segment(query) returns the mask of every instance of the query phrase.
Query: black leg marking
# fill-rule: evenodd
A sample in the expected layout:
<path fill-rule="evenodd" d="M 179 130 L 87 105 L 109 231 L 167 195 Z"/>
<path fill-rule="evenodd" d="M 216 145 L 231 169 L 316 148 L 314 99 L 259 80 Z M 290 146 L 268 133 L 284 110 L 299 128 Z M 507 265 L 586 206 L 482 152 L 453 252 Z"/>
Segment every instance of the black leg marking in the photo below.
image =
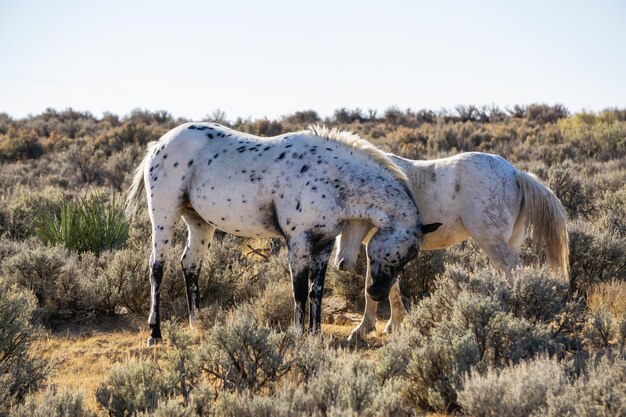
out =
<path fill-rule="evenodd" d="M 160 327 L 160 293 L 163 274 L 163 261 L 156 261 L 152 264 L 150 277 L 151 285 L 151 311 L 149 319 L 149 326 L 151 330 L 151 339 L 155 341 L 162 338 Z"/>
<path fill-rule="evenodd" d="M 322 302 L 325 280 L 325 276 L 329 260 L 335 241 L 332 239 L 325 242 L 321 242 L 313 247 L 312 259 L 313 263 L 312 272 L 310 278 L 310 288 L 309 295 L 310 299 L 309 330 L 312 334 L 321 332 L 321 312 Z"/>

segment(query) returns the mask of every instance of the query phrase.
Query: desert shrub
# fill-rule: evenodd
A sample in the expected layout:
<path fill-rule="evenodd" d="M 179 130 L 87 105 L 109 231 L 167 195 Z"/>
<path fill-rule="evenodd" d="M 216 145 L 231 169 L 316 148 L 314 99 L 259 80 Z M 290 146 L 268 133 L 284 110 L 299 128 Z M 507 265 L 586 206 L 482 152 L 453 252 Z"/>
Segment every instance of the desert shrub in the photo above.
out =
<path fill-rule="evenodd" d="M 42 359 L 34 357 L 29 351 L 29 347 L 36 334 L 36 329 L 31 323 L 36 306 L 36 300 L 32 293 L 9 283 L 4 277 L 0 275 L 0 416 L 7 415 L 9 407 L 13 404 L 22 402 L 28 393 L 35 390 L 43 383 L 49 371 L 47 363 Z"/>
<path fill-rule="evenodd" d="M 589 218 L 596 210 L 596 200 L 592 186 L 587 182 L 579 177 L 579 176 L 573 168 L 565 167 L 561 165 L 557 165 L 549 168 L 547 185 L 552 189 L 567 211 L 569 217 L 576 217 L 583 216 Z"/>
<path fill-rule="evenodd" d="M 113 366 L 105 382 L 101 383 L 96 390 L 96 398 L 100 406 L 107 410 L 110 416 L 121 417 L 143 411 L 150 411 L 156 409 L 160 401 L 166 401 L 173 393 L 173 387 L 168 385 L 163 376 L 150 360 L 132 359 Z"/>
<path fill-rule="evenodd" d="M 351 304 L 359 307 L 363 305 L 365 277 L 367 270 L 367 263 L 365 250 L 360 249 L 355 266 L 352 270 L 346 271 L 341 271 L 334 267 L 333 262 L 335 253 L 331 254 L 331 261 L 327 270 L 326 277 L 326 281 L 333 294 L 340 295 Z"/>
<path fill-rule="evenodd" d="M 557 361 L 544 358 L 540 358 L 513 366 L 500 369 L 490 368 L 484 373 L 473 372 L 466 375 L 463 380 L 463 385 L 458 394 L 458 401 L 463 410 L 463 413 L 472 416 L 496 417 L 504 415 L 512 417 L 527 417 L 546 406 L 547 398 L 550 393 L 558 392 L 566 378 L 564 370 Z"/>
<path fill-rule="evenodd" d="M 292 114 L 287 116 L 283 118 L 283 121 L 291 125 L 295 125 L 303 127 L 319 122 L 320 118 L 317 112 L 313 110 L 306 110 L 304 111 L 297 111 Z"/>
<path fill-rule="evenodd" d="M 285 401 L 281 401 L 277 398 L 259 395 L 255 395 L 248 391 L 242 393 L 228 392 L 221 394 L 215 406 L 215 415 L 226 417 L 271 417 L 275 416 L 288 417 L 295 417 L 297 414 L 292 411 L 289 403 Z"/>
<path fill-rule="evenodd" d="M 41 212 L 35 226 L 35 230 L 39 238 L 45 243 L 49 245 L 61 244 L 70 250 L 81 253 L 88 251 L 98 254 L 104 250 L 120 248 L 124 246 L 129 234 L 129 227 L 125 217 L 122 204 L 114 194 L 109 198 L 99 193 L 95 193 L 74 201 L 63 200 L 61 203 L 60 216 L 49 212 Z"/>
<path fill-rule="evenodd" d="M 286 388 L 282 395 L 291 400 L 292 409 L 300 415 L 324 415 L 393 416 L 408 415 L 408 410 L 401 401 L 401 381 L 395 379 L 383 381 L 376 377 L 375 366 L 372 362 L 361 358 L 356 354 L 345 354 L 336 356 L 328 366 L 321 370 L 305 384 Z"/>
<path fill-rule="evenodd" d="M 11 213 L 11 219 L 7 231 L 9 236 L 15 239 L 23 239 L 35 235 L 35 231 L 36 219 L 43 213 L 51 213 L 60 214 L 61 207 L 61 203 L 64 197 L 64 193 L 61 189 L 54 187 L 47 187 L 38 191 L 34 190 L 27 192 L 26 190 L 16 193 L 8 206 Z"/>
<path fill-rule="evenodd" d="M 570 246 L 570 279 L 574 288 L 585 292 L 593 283 L 608 282 L 612 280 L 623 280 L 626 275 L 626 241 L 610 232 L 599 230 L 588 222 L 571 222 L 568 227 Z"/>
<path fill-rule="evenodd" d="M 130 182 L 134 171 L 145 151 L 143 148 L 138 145 L 123 147 L 120 151 L 114 152 L 109 156 L 104 165 L 104 173 L 105 185 L 109 186 L 118 191 L 124 191 L 130 186 Z"/>
<path fill-rule="evenodd" d="M 328 341 L 324 341 L 321 335 L 310 335 L 299 340 L 295 346 L 291 360 L 291 374 L 295 379 L 306 383 L 322 369 L 328 367 L 332 357 L 332 352 L 328 345 Z"/>
<path fill-rule="evenodd" d="M 38 135 L 34 131 L 21 129 L 9 128 L 7 132 L 3 134 L 0 134 L 0 161 L 6 160 L 11 161 L 30 159 L 40 157 L 44 152 L 43 146 L 40 143 Z"/>
<path fill-rule="evenodd" d="M 148 258 L 147 251 L 139 251 L 135 249 L 123 249 L 110 252 L 105 255 L 106 262 L 102 263 L 101 267 L 94 277 L 93 285 L 91 289 L 94 300 L 93 304 L 106 311 L 112 312 L 122 306 L 132 313 L 142 313 L 148 310 L 150 299 L 150 285 L 148 277 Z"/>
<path fill-rule="evenodd" d="M 602 208 L 604 212 L 604 223 L 610 231 L 623 238 L 626 238 L 626 222 L 623 221 L 626 219 L 626 187 L 614 193 L 607 194 L 601 203 Z"/>
<path fill-rule="evenodd" d="M 568 118 L 569 112 L 562 104 L 557 104 L 552 106 L 545 104 L 529 104 L 525 110 L 525 117 L 531 121 L 541 123 L 553 123 L 561 119 Z"/>
<path fill-rule="evenodd" d="M 173 388 L 173 394 L 182 397 L 185 406 L 190 404 L 192 394 L 200 384 L 203 359 L 200 352 L 197 348 L 198 342 L 197 338 L 185 328 L 178 324 L 171 322 L 165 322 L 163 328 L 166 339 L 169 345 L 169 349 L 165 353 L 163 358 L 160 362 L 160 369 L 166 381 L 166 385 Z"/>
<path fill-rule="evenodd" d="M 254 309 L 256 318 L 261 323 L 280 329 L 287 329 L 293 321 L 293 311 L 294 305 L 292 291 L 292 283 L 288 280 L 269 282 L 260 296 L 251 300 L 251 303 Z"/>
<path fill-rule="evenodd" d="M 203 264 L 203 271 L 200 277 L 201 296 L 205 303 L 218 304 L 222 307 L 228 307 L 258 297 L 269 283 L 276 282 L 282 283 L 291 282 L 287 258 L 286 249 L 281 250 L 278 254 L 269 256 L 266 260 L 258 261 L 249 258 L 243 255 L 242 249 L 243 239 L 229 235 L 225 235 L 221 238 L 214 239 L 208 254 L 205 258 Z M 214 296 L 219 293 L 219 297 Z"/>
<path fill-rule="evenodd" d="M 259 391 L 273 388 L 278 378 L 286 374 L 290 368 L 289 353 L 296 341 L 296 334 L 291 330 L 279 333 L 256 322 L 248 308 L 244 307 L 233 311 L 225 321 L 216 323 L 209 333 L 207 343 L 203 346 L 204 350 L 207 371 L 227 389 Z"/>
<path fill-rule="evenodd" d="M 425 410 L 451 411 L 458 407 L 456 395 L 462 384 L 462 376 L 465 372 L 516 363 L 544 352 L 557 353 L 578 346 L 576 337 L 571 333 L 579 323 L 569 316 L 578 311 L 579 303 L 567 300 L 568 284 L 550 277 L 547 271 L 528 269 L 513 273 L 512 282 L 490 268 L 471 273 L 449 264 L 445 274 L 436 281 L 434 293 L 421 301 L 405 319 L 405 329 L 390 340 L 381 350 L 378 361 L 378 371 L 382 378 L 399 377 L 406 381 L 405 395 L 410 402 Z"/>
<path fill-rule="evenodd" d="M 436 276 L 444 272 L 444 264 L 446 255 L 446 251 L 421 251 L 416 258 L 407 264 L 402 272 L 399 276 L 401 293 L 406 297 L 413 300 L 422 298 L 432 291 Z"/>
<path fill-rule="evenodd" d="M 73 296 L 70 291 L 77 285 L 71 266 L 66 266 L 69 255 L 65 249 L 57 246 L 51 247 L 37 246 L 20 251 L 7 259 L 2 263 L 2 269 L 7 279 L 33 292 L 37 300 L 38 305 L 43 313 L 52 313 L 71 306 Z M 69 292 L 64 290 L 69 287 Z"/>
<path fill-rule="evenodd" d="M 112 415 L 117 416 L 136 415 L 134 414 L 163 416 L 178 415 L 208 415 L 215 397 L 214 391 L 203 381 L 204 363 L 203 351 L 199 346 L 199 337 L 190 332 L 187 327 L 173 322 L 163 322 L 163 328 L 166 346 L 153 354 L 150 358 L 132 358 L 112 368 L 106 381 L 96 389 L 97 402 Z"/>
<path fill-rule="evenodd" d="M 607 307 L 591 311 L 588 318 L 583 331 L 586 341 L 591 348 L 592 349 L 599 349 L 608 348 L 613 340 L 617 337 L 618 331 L 618 325 L 617 321 Z"/>
<path fill-rule="evenodd" d="M 11 411 L 10 416 L 13 417 L 94 417 L 97 415 L 85 406 L 83 393 L 64 390 L 48 389 L 41 397 L 37 395 L 30 395 L 23 404 Z"/>
<path fill-rule="evenodd" d="M 270 120 L 265 118 L 263 119 L 258 119 L 254 121 L 249 121 L 241 123 L 236 123 L 236 128 L 246 132 L 265 137 L 274 136 L 284 133 L 284 129 L 281 122 L 276 120 Z"/>
<path fill-rule="evenodd" d="M 300 384 L 285 384 L 274 394 L 270 396 L 256 395 L 249 391 L 224 393 L 217 399 L 215 415 L 232 416 L 315 416 L 409 416 L 411 411 L 400 402 L 401 385 L 399 380 L 381 381 L 376 378 L 373 363 L 354 354 L 343 355 L 333 354 L 330 362 L 310 379 Z"/>
<path fill-rule="evenodd" d="M 626 415 L 626 359 L 621 355 L 614 356 L 608 355 L 598 359 L 588 361 L 587 371 L 561 389 L 548 393 L 545 409 L 535 415 L 540 416 L 554 417 L 559 416 L 579 416 L 583 417 L 602 416 L 621 416 Z"/>

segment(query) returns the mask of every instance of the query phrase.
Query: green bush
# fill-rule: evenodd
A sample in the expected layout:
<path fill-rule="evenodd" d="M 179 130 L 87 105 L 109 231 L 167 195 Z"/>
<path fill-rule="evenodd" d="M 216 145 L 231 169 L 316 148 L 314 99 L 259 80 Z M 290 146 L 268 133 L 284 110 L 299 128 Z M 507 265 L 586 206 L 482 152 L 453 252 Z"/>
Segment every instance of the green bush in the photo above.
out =
<path fill-rule="evenodd" d="M 35 230 L 40 239 L 45 243 L 49 245 L 61 244 L 70 250 L 81 253 L 88 251 L 98 254 L 103 250 L 116 249 L 124 246 L 129 234 L 129 227 L 126 221 L 122 204 L 116 198 L 115 193 L 109 199 L 99 193 L 95 193 L 73 202 L 64 200 L 61 205 L 60 216 L 49 212 L 42 212 L 36 224 Z"/>

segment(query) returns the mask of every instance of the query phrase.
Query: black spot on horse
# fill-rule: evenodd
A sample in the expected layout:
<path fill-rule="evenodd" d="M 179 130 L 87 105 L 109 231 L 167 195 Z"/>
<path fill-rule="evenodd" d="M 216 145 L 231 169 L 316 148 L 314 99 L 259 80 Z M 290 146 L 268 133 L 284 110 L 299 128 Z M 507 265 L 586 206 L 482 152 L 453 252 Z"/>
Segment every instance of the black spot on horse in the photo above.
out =
<path fill-rule="evenodd" d="M 262 150 L 265 151 L 266 151 L 270 149 L 271 147 L 272 146 L 267 146 Z"/>
<path fill-rule="evenodd" d="M 163 159 L 166 159 L 168 155 L 166 154 L 164 154 Z"/>
<path fill-rule="evenodd" d="M 207 135 L 209 139 L 213 139 L 213 137 L 214 137 L 212 133 L 207 133 Z"/>
<path fill-rule="evenodd" d="M 240 153 L 244 152 L 246 149 L 246 147 L 244 146 L 242 146 L 236 149 L 239 153 Z"/>
<path fill-rule="evenodd" d="M 309 166 L 308 165 L 304 165 L 301 169 L 300 171 L 301 173 L 305 173 L 309 168 Z"/>
<path fill-rule="evenodd" d="M 193 164 L 194 160 L 190 160 L 188 163 L 188 166 L 191 166 Z"/>
<path fill-rule="evenodd" d="M 172 165 L 175 167 L 177 167 L 179 163 L 177 162 L 176 162 Z"/>
<path fill-rule="evenodd" d="M 282 160 L 285 156 L 285 152 L 281 153 L 276 159 L 277 160 Z"/>
<path fill-rule="evenodd" d="M 293 146 L 293 144 L 289 144 L 285 146 L 285 148 L 289 148 Z"/>

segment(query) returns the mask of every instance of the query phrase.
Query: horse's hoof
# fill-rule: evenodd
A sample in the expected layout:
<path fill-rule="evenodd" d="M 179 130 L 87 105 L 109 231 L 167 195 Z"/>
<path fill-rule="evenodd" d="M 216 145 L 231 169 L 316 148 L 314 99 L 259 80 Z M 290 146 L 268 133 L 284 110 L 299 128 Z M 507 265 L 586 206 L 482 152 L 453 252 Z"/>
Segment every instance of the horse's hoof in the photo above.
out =
<path fill-rule="evenodd" d="M 359 329 L 354 329 L 350 334 L 347 340 L 350 343 L 355 343 L 362 342 L 363 340 L 363 338 Z"/>
<path fill-rule="evenodd" d="M 156 338 L 151 336 L 147 339 L 147 343 L 148 347 L 149 347 L 153 346 L 162 342 L 162 338 Z"/>
<path fill-rule="evenodd" d="M 385 325 L 384 333 L 389 335 L 395 332 L 399 329 L 400 325 L 401 324 L 397 323 L 388 322 L 386 326 Z"/>
<path fill-rule="evenodd" d="M 364 336 L 375 329 L 375 325 L 371 327 L 359 326 L 352 331 L 348 338 L 348 342 L 353 343 L 364 341 Z"/>

